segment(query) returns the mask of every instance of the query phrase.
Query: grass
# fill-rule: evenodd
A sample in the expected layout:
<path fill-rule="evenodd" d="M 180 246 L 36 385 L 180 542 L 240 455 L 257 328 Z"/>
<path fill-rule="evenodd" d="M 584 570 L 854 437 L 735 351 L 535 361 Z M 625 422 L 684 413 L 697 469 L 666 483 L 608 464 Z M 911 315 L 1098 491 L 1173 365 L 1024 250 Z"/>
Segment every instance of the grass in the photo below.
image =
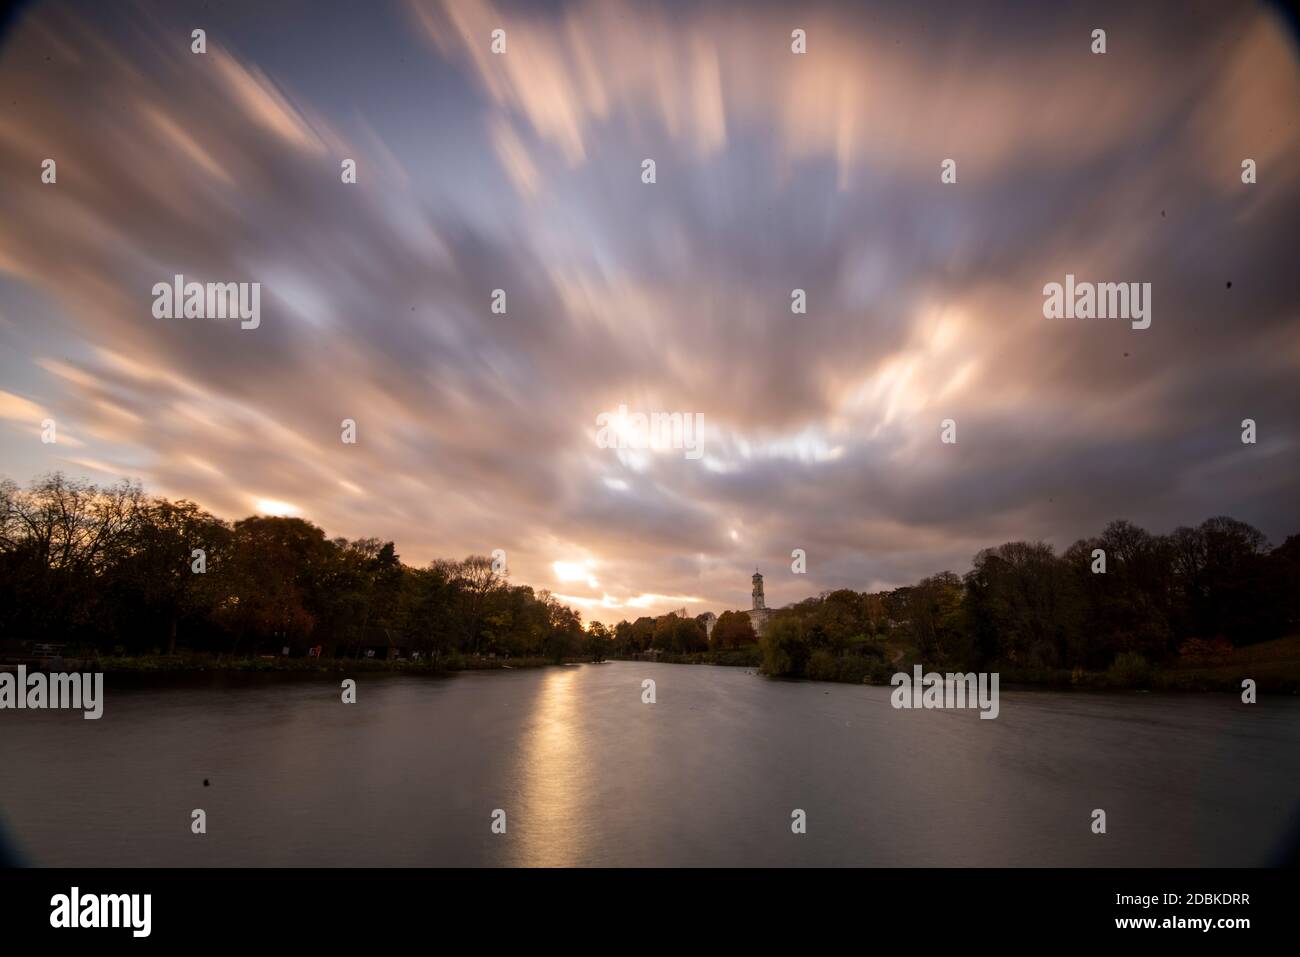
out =
<path fill-rule="evenodd" d="M 1165 665 L 1148 665 L 1139 658 L 1123 656 L 1106 672 L 1069 671 L 1060 669 L 1001 669 L 1001 680 L 1008 684 L 1025 684 L 1112 690 L 1190 691 L 1241 693 L 1243 679 L 1253 679 L 1260 693 L 1300 694 L 1300 634 L 1233 649 L 1222 660 L 1212 663 L 1193 663 L 1178 661 Z"/>
<path fill-rule="evenodd" d="M 1260 691 L 1281 692 L 1295 694 L 1300 693 L 1300 634 L 1234 649 L 1228 661 L 1222 663 L 1193 665 L 1182 664 L 1163 675 L 1178 684 L 1190 686 L 1190 690 L 1240 690 L 1241 680 L 1247 677 L 1255 680 Z"/>

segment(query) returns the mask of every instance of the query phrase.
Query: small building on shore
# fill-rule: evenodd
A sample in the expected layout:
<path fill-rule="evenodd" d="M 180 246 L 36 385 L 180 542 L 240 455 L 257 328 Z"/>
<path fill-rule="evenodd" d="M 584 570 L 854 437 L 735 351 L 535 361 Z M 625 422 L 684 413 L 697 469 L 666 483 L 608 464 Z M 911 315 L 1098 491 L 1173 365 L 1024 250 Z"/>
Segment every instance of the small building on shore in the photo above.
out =
<path fill-rule="evenodd" d="M 361 648 L 361 657 L 380 660 L 394 660 L 410 658 L 411 653 L 411 644 L 408 639 L 387 637 L 381 640 L 373 638 Z"/>

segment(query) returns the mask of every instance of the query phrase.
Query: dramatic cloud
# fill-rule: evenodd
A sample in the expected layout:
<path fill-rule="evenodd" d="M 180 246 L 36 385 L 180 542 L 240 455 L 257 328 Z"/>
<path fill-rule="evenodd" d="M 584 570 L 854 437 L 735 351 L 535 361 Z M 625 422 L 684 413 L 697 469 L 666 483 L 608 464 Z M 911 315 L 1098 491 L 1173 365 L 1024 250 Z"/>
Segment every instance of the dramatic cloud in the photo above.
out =
<path fill-rule="evenodd" d="M 106 481 L 125 475 L 233 518 L 256 512 L 305 515 L 334 535 L 392 537 L 408 562 L 506 549 L 513 578 L 562 594 L 590 619 L 746 606 L 753 567 L 767 571 L 769 602 L 779 605 L 831 587 L 880 588 L 967 563 L 980 546 L 1040 537 L 1061 547 L 1121 516 L 1161 531 L 1223 513 L 1255 523 L 1276 542 L 1299 529 L 1300 311 L 1294 256 L 1300 241 L 1300 68 L 1293 37 L 1269 9 L 1120 5 L 1082 17 L 1019 5 L 984 4 L 948 19 L 894 6 L 689 5 L 605 2 L 495 6 L 414 2 L 268 13 L 257 3 L 205 7 L 36 4 L 0 46 L 0 473 L 21 481 L 54 468 Z M 1042 287 L 1070 273 L 1083 280 L 1152 283 L 1153 324 L 1142 332 L 1121 320 L 1044 320 Z M 152 287 L 179 274 L 198 282 L 261 282 L 261 323 L 154 318 Z M 599 447 L 598 415 L 619 410 L 704 414 L 703 454 Z M 1258 421 L 1258 445 L 1240 443 L 1241 419 Z M 792 549 L 808 552 L 808 575 L 789 573 Z M 58 444 L 39 442 L 45 416 L 59 422 Z M 1109 53 L 1092 54 L 1090 32 L 1105 27 Z M 807 30 L 808 53 L 790 53 L 793 28 Z M 341 420 L 357 421 L 358 444 L 340 442 Z M 807 290 L 807 315 L 791 314 L 793 289 Z M 1241 183 L 1242 159 L 1258 162 L 1258 183 Z M 207 30 L 207 53 L 190 52 L 193 28 Z M 957 445 L 938 441 L 946 418 L 957 421 Z M 57 184 L 40 182 L 44 159 L 57 161 Z M 957 183 L 939 182 L 946 158 L 957 161 Z M 656 160 L 657 183 L 641 182 L 643 159 Z M 340 182 L 347 158 L 357 161 L 357 183 Z M 506 290 L 507 313 L 491 311 L 494 289 Z M 490 50 L 495 29 L 506 30 L 507 53 Z"/>

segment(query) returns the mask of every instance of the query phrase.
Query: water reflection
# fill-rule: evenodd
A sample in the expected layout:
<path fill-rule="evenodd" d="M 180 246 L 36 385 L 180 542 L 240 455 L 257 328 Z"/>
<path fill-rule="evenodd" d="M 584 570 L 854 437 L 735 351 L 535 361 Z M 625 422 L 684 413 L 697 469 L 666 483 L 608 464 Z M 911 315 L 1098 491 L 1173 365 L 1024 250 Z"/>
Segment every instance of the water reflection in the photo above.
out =
<path fill-rule="evenodd" d="M 533 703 L 517 755 L 515 775 L 519 783 L 515 808 L 507 808 L 512 864 L 528 866 L 565 866 L 584 862 L 588 831 L 582 822 L 593 810 L 586 799 L 592 792 L 592 767 L 588 760 L 579 716 L 578 689 L 583 673 L 578 667 L 549 670 Z"/>

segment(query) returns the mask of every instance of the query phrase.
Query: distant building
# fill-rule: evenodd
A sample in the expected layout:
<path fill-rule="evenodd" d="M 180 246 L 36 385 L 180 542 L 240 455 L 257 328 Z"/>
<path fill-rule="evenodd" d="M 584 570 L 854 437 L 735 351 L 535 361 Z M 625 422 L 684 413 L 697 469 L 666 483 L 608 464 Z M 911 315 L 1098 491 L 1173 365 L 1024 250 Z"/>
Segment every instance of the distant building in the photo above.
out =
<path fill-rule="evenodd" d="M 718 618 L 713 612 L 709 611 L 704 613 L 696 618 L 696 621 L 700 623 L 704 629 L 706 634 L 706 639 L 711 639 L 712 630 L 716 625 Z"/>
<path fill-rule="evenodd" d="M 747 613 L 752 626 L 757 634 L 761 636 L 772 612 L 766 607 L 763 580 L 763 576 L 756 570 L 752 578 L 752 607 Z"/>
<path fill-rule="evenodd" d="M 756 570 L 752 578 L 752 606 L 749 610 L 738 612 L 747 616 L 757 636 L 762 636 L 773 612 L 766 605 L 763 576 Z M 696 619 L 704 625 L 706 636 L 710 638 L 718 619 L 712 612 L 708 612 Z"/>

